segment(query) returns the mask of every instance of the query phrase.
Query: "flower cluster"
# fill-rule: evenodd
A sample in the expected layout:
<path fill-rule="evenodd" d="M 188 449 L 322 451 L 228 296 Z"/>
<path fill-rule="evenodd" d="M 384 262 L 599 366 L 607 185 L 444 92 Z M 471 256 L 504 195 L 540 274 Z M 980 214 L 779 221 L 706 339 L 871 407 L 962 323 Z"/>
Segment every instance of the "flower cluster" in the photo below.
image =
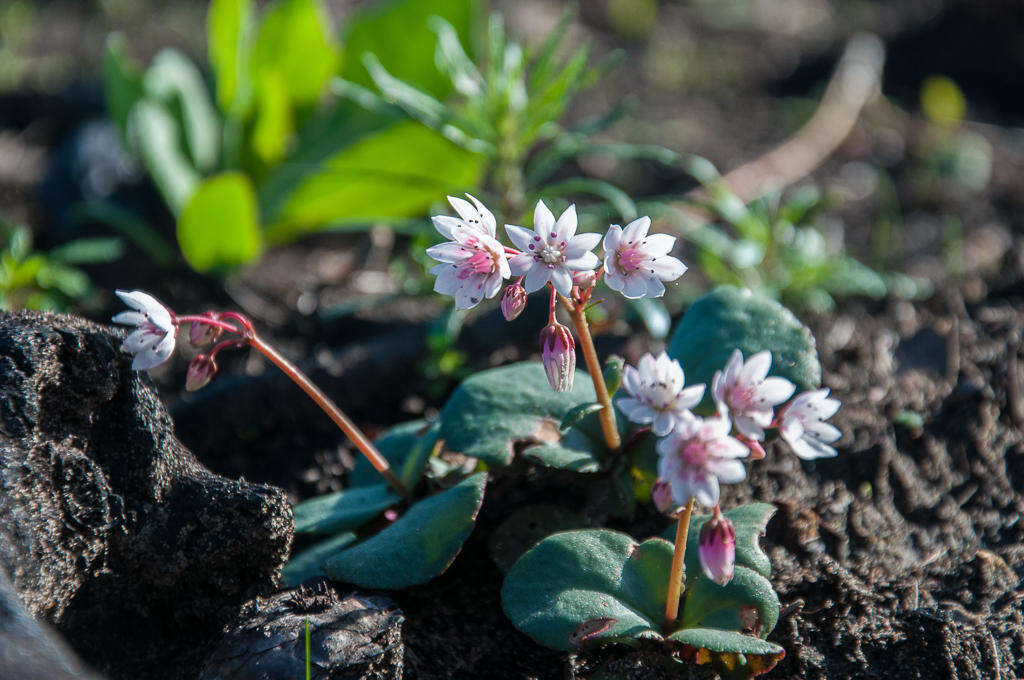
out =
<path fill-rule="evenodd" d="M 441 263 L 429 269 L 436 277 L 434 291 L 454 297 L 456 309 L 470 309 L 482 301 L 496 296 L 505 279 L 513 279 L 502 294 L 501 309 L 506 320 L 514 320 L 525 308 L 527 296 L 546 287 L 550 288 L 549 324 L 541 334 L 542 358 L 553 390 L 564 391 L 572 389 L 575 366 L 575 345 L 569 330 L 554 320 L 556 294 L 580 310 L 585 307 L 596 284 L 603 278 L 609 288 L 631 299 L 663 296 L 666 283 L 678 279 L 687 269 L 682 262 L 669 254 L 674 247 L 676 238 L 667 234 L 649 234 L 651 220 L 643 216 L 625 226 L 612 225 L 603 237 L 604 262 L 592 251 L 603 241 L 598 233 L 578 233 L 577 209 L 572 204 L 557 218 L 541 200 L 535 207 L 532 229 L 506 224 L 505 232 L 514 247 L 503 246 L 497 239 L 496 218 L 479 200 L 467 194 L 468 201 L 457 197 L 447 197 L 458 217 L 436 216 L 432 218 L 435 228 L 447 241 L 427 249 L 427 255 Z"/>
<path fill-rule="evenodd" d="M 775 428 L 797 456 L 806 459 L 837 455 L 835 449 L 828 445 L 841 437 L 839 429 L 824 421 L 836 413 L 841 404 L 824 390 L 805 391 L 787 403 L 796 388 L 788 379 L 768 376 L 773 356 L 766 350 L 745 359 L 737 348 L 723 369 L 714 375 L 711 392 L 717 411 L 713 417 L 701 418 L 692 412 L 704 395 L 705 385 L 685 386 L 683 367 L 664 353 L 657 357 L 647 354 L 634 366 L 625 367 L 622 385 L 628 396 L 617 398 L 615 406 L 633 422 L 650 426 L 653 434 L 661 438 L 656 445 L 659 456 L 658 479 L 651 496 L 659 510 L 672 515 L 692 500 L 714 508 L 715 516 L 707 525 L 700 542 L 700 559 L 709 577 L 722 584 L 731 578 L 736 536 L 730 521 L 719 511 L 720 485 L 742 482 L 747 476 L 742 460 L 763 457 L 766 429 Z"/>

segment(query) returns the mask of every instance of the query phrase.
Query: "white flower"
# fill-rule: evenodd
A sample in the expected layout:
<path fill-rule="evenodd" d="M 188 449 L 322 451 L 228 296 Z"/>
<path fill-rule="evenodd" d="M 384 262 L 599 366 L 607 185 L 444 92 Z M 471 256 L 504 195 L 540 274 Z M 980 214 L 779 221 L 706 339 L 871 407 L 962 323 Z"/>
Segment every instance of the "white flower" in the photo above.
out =
<path fill-rule="evenodd" d="M 811 459 L 836 456 L 838 452 L 829 444 L 841 438 L 841 432 L 834 426 L 824 421 L 836 413 L 841 405 L 839 400 L 829 397 L 829 389 L 820 389 L 799 394 L 796 398 L 781 411 L 779 429 L 780 436 L 787 442 L 797 456 L 804 459 Z"/>
<path fill-rule="evenodd" d="M 124 302 L 136 311 L 127 311 L 119 313 L 112 318 L 113 322 L 137 327 L 126 338 L 120 349 L 134 355 L 132 366 L 133 370 L 148 370 L 166 361 L 174 350 L 176 337 L 176 328 L 171 311 L 152 296 L 140 291 L 123 291 L 119 290 L 115 293 Z"/>
<path fill-rule="evenodd" d="M 513 243 L 521 252 L 510 259 L 512 273 L 517 276 L 525 275 L 524 286 L 528 294 L 540 289 L 550 281 L 556 290 L 564 296 L 570 295 L 573 283 L 572 272 L 596 268 L 599 263 L 597 256 L 590 251 L 600 242 L 600 235 L 592 233 L 577 234 L 577 216 L 575 206 L 571 204 L 557 220 L 542 201 L 538 201 L 535 210 L 533 231 L 518 226 L 506 225 L 506 230 Z"/>
<path fill-rule="evenodd" d="M 702 384 L 684 388 L 685 375 L 680 364 L 663 352 L 656 358 L 649 354 L 643 355 L 636 368 L 626 365 L 623 376 L 623 386 L 631 396 L 616 400 L 616 404 L 631 421 L 642 424 L 651 423 L 653 433 L 657 436 L 665 436 L 684 420 L 694 418 L 690 410 L 701 401 L 706 387 Z"/>
<path fill-rule="evenodd" d="M 795 386 L 784 378 L 768 376 L 772 360 L 771 352 L 766 350 L 753 355 L 744 363 L 741 350 L 735 349 L 724 370 L 716 372 L 712 384 L 712 393 L 719 410 L 730 415 L 738 431 L 745 436 L 757 440 L 764 440 L 764 428 L 769 427 L 773 419 L 773 407 L 786 401 L 794 392 Z"/>
<path fill-rule="evenodd" d="M 685 420 L 667 437 L 658 441 L 657 450 L 659 454 L 658 477 L 668 482 L 676 503 L 683 506 L 692 498 L 703 505 L 712 506 L 718 503 L 720 495 L 720 483 L 737 483 L 746 478 L 746 471 L 740 459 L 748 455 L 748 448 L 729 435 L 731 424 L 725 417 Z"/>
<path fill-rule="evenodd" d="M 687 268 L 679 259 L 668 255 L 675 243 L 676 238 L 667 234 L 648 235 L 651 222 L 649 217 L 644 216 L 628 224 L 624 229 L 617 225 L 612 225 L 604 238 L 604 251 L 605 281 L 610 288 L 631 299 L 662 296 L 665 291 L 664 282 L 672 281 L 683 275 Z"/>
<path fill-rule="evenodd" d="M 437 276 L 433 289 L 438 293 L 455 296 L 456 309 L 470 309 L 485 298 L 493 298 L 501 288 L 502 280 L 511 276 L 505 248 L 496 238 L 496 222 L 492 213 L 475 198 L 467 194 L 472 203 L 456 197 L 448 197 L 451 204 L 460 217 L 434 216 L 432 220 L 437 231 L 450 240 L 427 249 L 425 253 L 441 263 L 431 268 L 430 273 Z"/>

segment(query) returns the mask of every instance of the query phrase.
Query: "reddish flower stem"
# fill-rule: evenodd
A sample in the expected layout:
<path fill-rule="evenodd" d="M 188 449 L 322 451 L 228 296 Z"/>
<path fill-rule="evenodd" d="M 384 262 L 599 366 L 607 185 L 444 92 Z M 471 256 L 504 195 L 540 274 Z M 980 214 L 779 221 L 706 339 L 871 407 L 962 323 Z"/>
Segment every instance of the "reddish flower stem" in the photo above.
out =
<path fill-rule="evenodd" d="M 179 315 L 174 317 L 174 322 L 178 324 L 183 323 L 199 323 L 215 327 L 227 332 L 244 335 L 244 329 L 251 332 L 251 326 L 241 325 L 241 327 L 230 324 L 211 317 L 200 315 Z"/>
<path fill-rule="evenodd" d="M 691 498 L 679 516 L 675 539 L 675 543 L 669 578 L 668 591 L 665 608 L 665 632 L 671 631 L 677 620 L 680 599 L 685 588 L 684 584 L 685 574 L 685 554 L 690 518 L 695 500 Z"/>

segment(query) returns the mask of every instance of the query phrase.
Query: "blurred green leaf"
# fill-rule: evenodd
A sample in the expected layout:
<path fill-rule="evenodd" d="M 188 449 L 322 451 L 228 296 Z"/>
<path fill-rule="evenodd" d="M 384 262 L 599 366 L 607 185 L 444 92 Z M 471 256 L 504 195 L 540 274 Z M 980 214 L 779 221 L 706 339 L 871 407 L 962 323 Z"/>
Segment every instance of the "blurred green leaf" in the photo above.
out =
<path fill-rule="evenodd" d="M 192 268 L 201 272 L 221 271 L 249 262 L 260 254 L 261 241 L 255 192 L 248 178 L 241 173 L 227 172 L 209 178 L 202 183 L 184 209 L 178 221 L 177 234 L 180 249 Z"/>
<path fill-rule="evenodd" d="M 337 153 L 303 181 L 287 200 L 275 222 L 268 228 L 266 236 L 270 243 L 279 243 L 325 225 L 340 226 L 421 215 L 439 196 L 477 186 L 483 170 L 483 158 L 458 147 L 437 133 L 413 121 L 406 121 L 377 134 L 368 136 Z"/>
<path fill-rule="evenodd" d="M 255 16 L 252 0 L 212 0 L 207 13 L 207 34 L 208 56 L 216 78 L 217 104 L 225 114 L 237 117 L 244 115 L 250 104 L 253 86 L 251 67 L 251 55 Z"/>
<path fill-rule="evenodd" d="M 337 73 L 340 55 L 332 36 L 325 10 L 317 0 L 277 0 L 264 13 L 254 48 L 252 68 L 258 83 L 264 82 L 261 72 L 268 70 L 280 72 L 281 81 L 287 86 L 288 98 L 295 106 L 309 106 L 317 101 L 331 76 Z"/>
<path fill-rule="evenodd" d="M 121 257 L 124 252 L 124 244 L 120 238 L 83 238 L 65 244 L 49 251 L 49 259 L 65 264 L 90 264 L 111 262 Z"/>
<path fill-rule="evenodd" d="M 177 249 L 165 237 L 132 213 L 111 202 L 101 201 L 90 201 L 76 205 L 71 214 L 77 219 L 98 221 L 109 226 L 124 236 L 161 267 L 171 267 L 177 254 Z"/>
<path fill-rule="evenodd" d="M 272 164 L 280 160 L 285 154 L 289 140 L 293 133 L 293 120 L 291 106 L 288 96 L 288 88 L 280 71 L 264 69 L 258 74 L 259 86 L 257 90 L 257 110 L 256 119 L 252 134 L 252 147 L 257 157 L 267 164 Z"/>
<path fill-rule="evenodd" d="M 671 326 L 671 319 L 662 299 L 640 298 L 638 299 L 628 300 L 628 305 L 640 318 L 653 338 L 661 339 L 667 337 Z"/>
<path fill-rule="evenodd" d="M 130 115 L 131 135 L 142 161 L 172 213 L 179 214 L 199 183 L 200 177 L 182 150 L 177 122 L 165 105 L 145 98 L 136 104 Z"/>
<path fill-rule="evenodd" d="M 183 53 L 172 49 L 164 49 L 157 54 L 144 77 L 145 92 L 169 105 L 170 109 L 180 111 L 180 123 L 194 166 L 203 173 L 211 170 L 217 164 L 220 148 L 220 123 L 199 70 Z"/>
<path fill-rule="evenodd" d="M 362 58 L 365 53 L 373 53 L 381 64 L 393 77 L 409 83 L 428 94 L 437 97 L 447 96 L 451 89 L 451 81 L 435 66 L 436 37 L 428 28 L 428 19 L 436 14 L 452 25 L 462 45 L 468 42 L 476 4 L 473 0 L 392 0 L 368 6 L 355 14 L 349 22 L 344 37 L 344 63 L 341 75 L 344 79 L 363 86 L 372 85 L 372 79 L 363 66 Z"/>
<path fill-rule="evenodd" d="M 104 59 L 104 91 L 107 109 L 123 143 L 127 145 L 128 139 L 128 122 L 131 109 L 142 96 L 143 90 L 141 69 L 128 57 L 124 37 L 118 33 L 114 33 L 107 37 Z"/>

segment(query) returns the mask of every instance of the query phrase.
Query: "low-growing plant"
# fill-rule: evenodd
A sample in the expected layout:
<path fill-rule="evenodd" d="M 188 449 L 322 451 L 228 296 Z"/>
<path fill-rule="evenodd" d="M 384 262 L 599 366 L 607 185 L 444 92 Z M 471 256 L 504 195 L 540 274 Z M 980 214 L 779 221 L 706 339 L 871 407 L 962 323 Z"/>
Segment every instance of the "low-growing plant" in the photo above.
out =
<path fill-rule="evenodd" d="M 0 309 L 16 309 L 20 308 L 65 311 L 88 302 L 96 291 L 90 281 L 89 277 L 79 266 L 116 261 L 123 254 L 123 243 L 118 238 L 85 238 L 72 241 L 46 252 L 33 251 L 31 230 L 26 225 L 14 225 L 0 219 L 0 236 L 4 242 L 0 254 Z"/>
<path fill-rule="evenodd" d="M 250 345 L 283 370 L 333 418 L 366 456 L 348 475 L 346 489 L 295 506 L 295 531 L 323 536 L 323 541 L 293 556 L 284 573 L 288 585 L 323 576 L 365 587 L 401 588 L 429 580 L 450 565 L 473 528 L 488 475 L 516 475 L 517 460 L 560 471 L 585 488 L 588 501 L 582 513 L 537 506 L 518 509 L 495 531 L 491 551 L 506 575 L 502 589 L 503 609 L 516 627 L 543 645 L 566 651 L 606 644 L 642 645 L 659 652 L 666 668 L 682 672 L 688 664 L 710 664 L 725 677 L 750 677 L 771 669 L 785 651 L 767 639 L 779 618 L 779 602 L 769 580 L 771 565 L 758 543 L 774 508 L 761 502 L 722 510 L 721 485 L 745 481 L 745 462 L 764 458 L 766 444 L 780 438 L 802 460 L 833 456 L 840 431 L 826 422 L 840 406 L 820 384 L 820 367 L 811 333 L 783 305 L 745 289 L 718 286 L 689 307 L 664 353 L 644 355 L 634 367 L 613 356 L 601 367 L 587 317 L 600 284 L 630 299 L 659 298 L 687 269 L 672 253 L 676 237 L 650 232 L 651 220 L 643 216 L 622 227 L 612 224 L 603 237 L 603 259 L 593 253 L 603 236 L 579 232 L 574 205 L 556 217 L 542 201 L 536 204 L 532 228 L 505 225 L 510 246 L 500 242 L 495 215 L 473 196 L 448 198 L 457 216 L 438 215 L 432 221 L 446 242 L 428 248 L 437 292 L 454 297 L 456 309 L 468 309 L 499 296 L 502 314 L 510 323 L 520 315 L 530 294 L 542 291 L 549 303 L 548 321 L 539 334 L 541 362 L 525 362 L 472 374 L 453 392 L 436 421 L 398 424 L 372 444 L 307 378 L 257 335 L 248 319 L 230 311 L 178 316 L 143 292 L 119 293 L 135 310 L 114 318 L 137 327 L 124 343 L 138 369 L 150 368 L 169 357 L 179 325 L 189 323 L 192 344 L 217 344 L 191 361 L 186 387 L 199 389 L 215 374 L 218 351 Z M 651 502 L 674 521 L 664 535 L 639 540 L 599 525 L 612 516 L 628 516 L 637 502 Z M 576 376 L 576 345 L 581 349 L 589 380 Z M 557 321 L 559 309 L 568 315 L 573 330 Z M 711 514 L 695 514 L 698 503 Z"/>

